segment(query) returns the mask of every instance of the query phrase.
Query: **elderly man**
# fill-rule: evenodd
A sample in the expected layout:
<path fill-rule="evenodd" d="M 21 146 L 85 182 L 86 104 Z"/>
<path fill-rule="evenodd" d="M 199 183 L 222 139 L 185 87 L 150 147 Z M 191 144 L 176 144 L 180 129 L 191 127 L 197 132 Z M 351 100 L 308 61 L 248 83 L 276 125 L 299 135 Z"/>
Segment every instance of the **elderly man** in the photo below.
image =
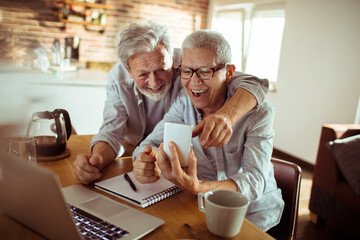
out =
<path fill-rule="evenodd" d="M 118 54 L 121 60 L 109 73 L 109 81 L 107 87 L 107 98 L 104 109 L 104 120 L 99 132 L 92 140 L 91 147 L 91 155 L 79 154 L 74 164 L 74 174 L 81 183 L 87 184 L 95 181 L 101 177 L 101 170 L 117 156 L 126 152 L 129 156 L 135 147 L 150 133 L 168 110 L 182 87 L 180 79 L 175 73 L 175 67 L 179 66 L 181 59 L 181 52 L 172 48 L 168 32 L 166 26 L 150 22 L 143 24 L 133 23 L 121 32 L 118 47 Z M 242 116 L 263 100 L 268 88 L 268 81 L 239 73 L 230 86 L 231 90 L 234 95 L 225 106 L 201 121 L 193 131 L 194 136 L 201 134 L 201 142 L 204 147 L 224 145 L 231 137 L 231 126 Z"/>
<path fill-rule="evenodd" d="M 169 143 L 171 156 L 168 160 L 163 150 L 163 135 L 164 123 L 168 121 L 183 122 L 196 126 L 199 122 L 217 111 L 228 101 L 232 94 L 229 88 L 229 84 L 234 73 L 235 66 L 230 64 L 231 52 L 228 42 L 217 32 L 203 30 L 192 33 L 184 41 L 182 47 L 183 52 L 181 65 L 178 69 L 183 87 L 172 106 L 150 135 L 146 138 L 134 152 L 135 159 L 133 172 L 137 180 L 144 183 L 156 181 L 162 175 L 184 190 L 194 194 L 215 189 L 227 189 L 241 192 L 247 196 L 250 202 L 246 217 L 255 224 L 265 231 L 276 225 L 280 220 L 284 205 L 281 194 L 281 190 L 277 187 L 274 175 L 274 171 L 271 160 L 273 133 L 272 125 L 274 116 L 274 111 L 271 105 L 265 101 L 246 114 L 232 126 L 233 133 L 231 138 L 227 144 L 221 147 L 214 147 L 204 148 L 201 144 L 199 137 L 192 139 L 193 149 L 189 155 L 187 168 L 181 168 L 179 161 L 177 149 L 173 142 Z"/>

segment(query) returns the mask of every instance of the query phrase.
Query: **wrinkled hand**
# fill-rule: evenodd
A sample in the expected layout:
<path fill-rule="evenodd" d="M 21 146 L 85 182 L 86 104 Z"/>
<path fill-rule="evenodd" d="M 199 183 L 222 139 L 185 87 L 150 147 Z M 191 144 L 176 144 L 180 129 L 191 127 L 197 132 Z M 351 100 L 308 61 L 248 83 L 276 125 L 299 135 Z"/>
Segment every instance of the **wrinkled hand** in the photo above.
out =
<path fill-rule="evenodd" d="M 103 157 L 97 154 L 91 155 L 93 156 L 83 154 L 79 154 L 73 164 L 74 168 L 73 172 L 77 180 L 83 184 L 89 184 L 95 181 L 101 177 L 102 175 L 100 172 L 100 167 L 103 163 Z"/>
<path fill-rule="evenodd" d="M 133 164 L 133 172 L 136 179 L 141 183 L 149 183 L 157 181 L 160 177 L 161 172 L 158 166 L 157 161 L 157 153 L 154 149 L 149 146 L 145 146 L 144 152 L 137 154 L 136 157 L 135 161 Z"/>
<path fill-rule="evenodd" d="M 200 183 L 197 177 L 197 173 L 196 168 L 197 160 L 193 150 L 191 150 L 189 155 L 188 162 L 188 166 L 185 168 L 181 168 L 181 167 L 178 155 L 178 151 L 175 144 L 173 142 L 169 142 L 169 147 L 171 155 L 170 159 L 167 159 L 166 155 L 163 149 L 163 143 L 160 145 L 158 153 L 158 160 L 160 169 L 164 177 L 182 189 L 189 192 L 193 194 L 198 194 L 199 190 Z"/>
<path fill-rule="evenodd" d="M 192 133 L 192 137 L 196 137 L 196 136 L 200 135 L 200 141 L 201 145 L 205 148 L 212 147 L 220 147 L 226 144 L 230 139 L 233 133 L 230 120 L 226 118 L 219 114 L 212 114 L 202 120 L 194 129 Z"/>

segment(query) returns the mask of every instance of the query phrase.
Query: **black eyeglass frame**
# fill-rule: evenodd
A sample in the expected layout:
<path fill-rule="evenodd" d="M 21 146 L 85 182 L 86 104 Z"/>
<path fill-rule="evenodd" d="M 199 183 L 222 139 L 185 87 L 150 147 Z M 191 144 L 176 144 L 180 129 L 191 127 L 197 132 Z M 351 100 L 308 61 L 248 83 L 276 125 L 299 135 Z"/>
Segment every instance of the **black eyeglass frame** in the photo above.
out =
<path fill-rule="evenodd" d="M 223 65 L 222 63 L 219 67 L 213 68 L 208 68 L 212 70 L 213 74 L 212 74 L 211 78 L 207 79 L 202 79 L 199 73 L 198 74 L 198 70 L 203 68 L 205 67 L 196 68 L 198 69 L 186 68 L 192 71 L 191 76 L 188 78 L 183 78 L 186 79 L 191 79 L 193 77 L 194 71 L 198 77 L 203 80 L 208 81 L 206 80 L 211 80 L 213 77 L 215 73 L 216 72 L 224 68 L 227 64 L 225 62 Z M 176 68 L 176 72 L 181 78 L 181 70 L 180 72 L 181 64 L 180 66 Z"/>

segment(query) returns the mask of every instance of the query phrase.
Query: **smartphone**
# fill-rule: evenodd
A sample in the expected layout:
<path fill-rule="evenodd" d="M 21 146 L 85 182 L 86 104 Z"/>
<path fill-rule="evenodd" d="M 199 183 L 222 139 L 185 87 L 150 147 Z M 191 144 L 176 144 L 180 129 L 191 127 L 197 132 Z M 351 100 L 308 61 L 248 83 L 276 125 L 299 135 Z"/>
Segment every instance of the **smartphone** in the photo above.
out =
<path fill-rule="evenodd" d="M 179 151 L 178 153 L 181 166 L 182 167 L 187 167 L 188 163 L 188 158 L 191 146 L 192 131 L 192 127 L 190 124 L 179 122 L 166 122 L 164 128 L 164 151 L 169 159 L 170 159 L 171 153 L 170 155 L 170 150 L 168 145 L 170 141 L 173 141 L 176 145 Z"/>

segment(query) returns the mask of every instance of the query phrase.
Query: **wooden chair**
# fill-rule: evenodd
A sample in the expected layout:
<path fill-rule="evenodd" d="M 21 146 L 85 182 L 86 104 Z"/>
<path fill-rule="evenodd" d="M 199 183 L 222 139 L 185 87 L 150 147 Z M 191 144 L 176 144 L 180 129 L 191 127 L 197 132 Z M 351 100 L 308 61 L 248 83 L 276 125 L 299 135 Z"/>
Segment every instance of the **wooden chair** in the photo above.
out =
<path fill-rule="evenodd" d="M 274 166 L 274 173 L 277 185 L 282 191 L 282 195 L 285 205 L 283 213 L 280 221 L 278 225 L 274 227 L 267 232 L 269 234 L 273 237 L 278 240 L 284 239 L 289 240 L 295 239 L 297 223 L 299 202 L 300 189 L 301 177 L 301 168 L 296 164 L 283 160 L 272 158 L 271 160 Z"/>

